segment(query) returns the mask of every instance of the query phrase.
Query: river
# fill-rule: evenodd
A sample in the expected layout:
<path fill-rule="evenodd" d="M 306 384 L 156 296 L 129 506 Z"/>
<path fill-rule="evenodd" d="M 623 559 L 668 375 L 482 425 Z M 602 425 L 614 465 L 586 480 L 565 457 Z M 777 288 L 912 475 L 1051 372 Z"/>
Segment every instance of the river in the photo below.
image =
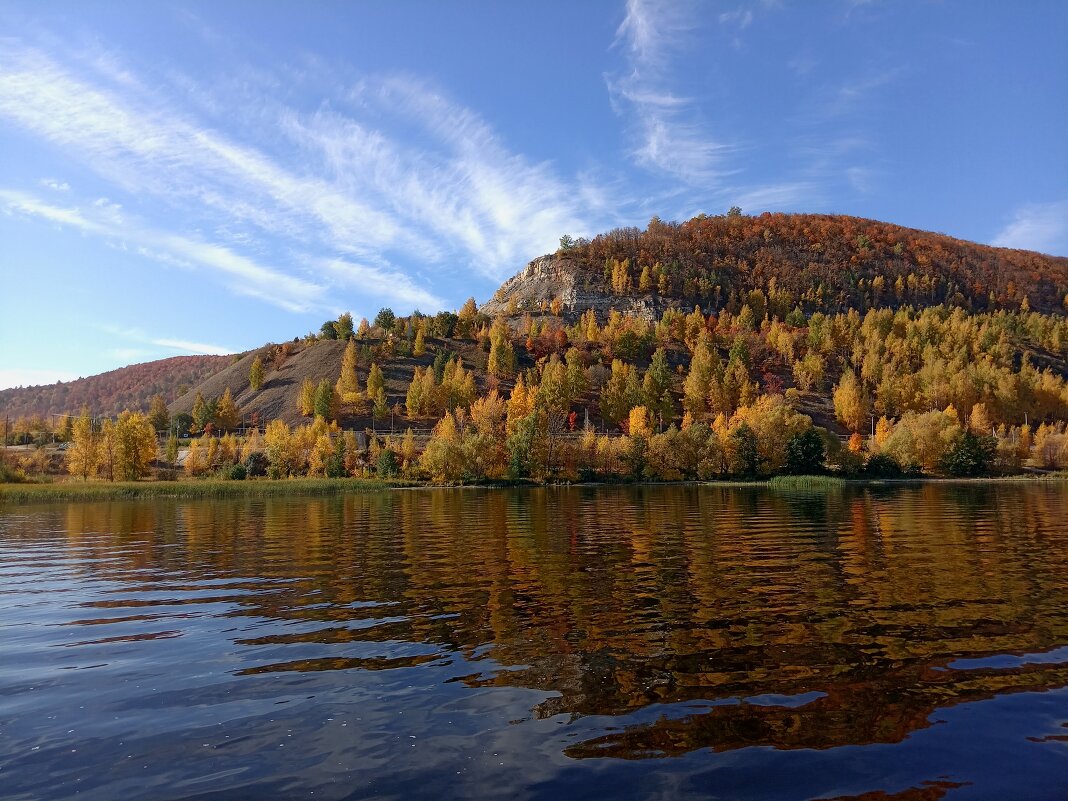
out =
<path fill-rule="evenodd" d="M 1068 798 L 1068 484 L 1028 485 L 938 485 L 804 492 L 752 487 L 674 486 L 383 491 L 324 498 L 130 501 L 0 507 L 0 799 L 140 799 L 681 798 L 902 801 Z"/>

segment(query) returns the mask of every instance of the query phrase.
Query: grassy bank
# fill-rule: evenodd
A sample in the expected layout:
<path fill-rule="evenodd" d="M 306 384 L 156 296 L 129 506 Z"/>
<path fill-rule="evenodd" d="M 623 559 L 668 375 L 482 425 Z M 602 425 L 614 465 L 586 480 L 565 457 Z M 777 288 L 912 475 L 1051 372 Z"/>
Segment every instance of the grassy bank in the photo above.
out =
<path fill-rule="evenodd" d="M 299 478 L 276 480 L 260 479 L 241 481 L 219 479 L 129 482 L 76 482 L 0 484 L 0 503 L 16 503 L 118 500 L 153 498 L 227 498 L 293 495 L 319 496 L 402 488 L 471 488 L 494 489 L 546 486 L 673 486 L 684 484 L 723 487 L 767 487 L 785 490 L 830 491 L 847 487 L 901 486 L 932 483 L 965 485 L 1017 483 L 1068 482 L 1068 470 L 1051 473 L 969 478 L 947 478 L 924 476 L 901 478 L 846 478 L 835 476 L 775 476 L 768 479 L 670 482 L 597 481 L 547 485 L 533 482 L 436 485 L 428 482 L 403 480 Z"/>
<path fill-rule="evenodd" d="M 20 503 L 62 501 L 122 500 L 148 498 L 211 498 L 262 497 L 288 495 L 329 495 L 360 491 L 376 491 L 410 484 L 402 481 L 393 482 L 370 479 L 320 479 L 299 478 L 295 479 L 271 480 L 263 479 L 241 481 L 225 480 L 212 480 L 123 482 L 89 482 L 33 483 L 0 485 L 0 502 Z"/>

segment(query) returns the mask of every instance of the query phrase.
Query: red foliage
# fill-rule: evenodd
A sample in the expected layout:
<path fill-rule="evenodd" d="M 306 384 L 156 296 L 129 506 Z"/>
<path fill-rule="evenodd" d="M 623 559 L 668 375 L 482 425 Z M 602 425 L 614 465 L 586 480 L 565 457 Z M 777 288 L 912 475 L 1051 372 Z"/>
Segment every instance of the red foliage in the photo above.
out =
<path fill-rule="evenodd" d="M 126 409 L 147 411 L 151 397 L 159 393 L 169 402 L 177 398 L 178 388 L 188 388 L 196 385 L 231 362 L 232 356 L 180 356 L 126 367 L 89 377 L 50 385 L 7 389 L 0 391 L 0 413 L 15 417 L 35 414 L 76 413 L 84 406 L 88 406 L 94 414 L 114 415 Z"/>

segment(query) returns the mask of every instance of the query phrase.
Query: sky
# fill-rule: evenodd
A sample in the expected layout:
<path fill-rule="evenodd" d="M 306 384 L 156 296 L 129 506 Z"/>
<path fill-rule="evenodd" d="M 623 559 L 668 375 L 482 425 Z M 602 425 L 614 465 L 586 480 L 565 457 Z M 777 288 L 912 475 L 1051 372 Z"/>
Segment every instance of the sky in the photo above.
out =
<path fill-rule="evenodd" d="M 458 308 L 469 295 L 481 302 L 530 260 L 557 247 L 561 238 L 727 210 L 840 213 L 877 219 L 997 245 L 1068 255 L 1068 8 L 1063 0 L 1010 3 L 976 0 L 733 0 L 729 1 L 635 0 L 517 3 L 421 0 L 390 2 L 133 2 L 2 0 L 0 12 L 0 387 L 49 383 L 172 355 L 236 352 L 305 334 L 344 311 L 370 318 L 384 305 L 401 314 Z"/>

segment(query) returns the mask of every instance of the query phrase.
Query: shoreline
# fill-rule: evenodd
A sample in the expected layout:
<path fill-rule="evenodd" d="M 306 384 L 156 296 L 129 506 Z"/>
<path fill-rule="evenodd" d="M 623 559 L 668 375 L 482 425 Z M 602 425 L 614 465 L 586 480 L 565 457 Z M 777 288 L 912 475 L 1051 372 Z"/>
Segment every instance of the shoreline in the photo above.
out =
<path fill-rule="evenodd" d="M 776 476 L 765 479 L 710 481 L 607 481 L 542 483 L 529 481 L 456 484 L 436 484 L 430 482 L 352 478 L 338 479 L 311 478 L 232 480 L 206 480 L 78 483 L 72 482 L 0 484 L 0 505 L 45 502 L 136 500 L 156 498 L 187 499 L 214 498 L 246 498 L 292 496 L 321 496 L 398 490 L 463 489 L 495 490 L 543 488 L 700 486 L 730 488 L 765 487 L 782 491 L 827 492 L 844 488 L 915 486 L 930 484 L 969 486 L 1008 484 L 1041 484 L 1068 481 L 1068 470 L 1050 473 L 964 478 L 927 477 L 881 478 L 846 478 L 834 476 Z"/>

